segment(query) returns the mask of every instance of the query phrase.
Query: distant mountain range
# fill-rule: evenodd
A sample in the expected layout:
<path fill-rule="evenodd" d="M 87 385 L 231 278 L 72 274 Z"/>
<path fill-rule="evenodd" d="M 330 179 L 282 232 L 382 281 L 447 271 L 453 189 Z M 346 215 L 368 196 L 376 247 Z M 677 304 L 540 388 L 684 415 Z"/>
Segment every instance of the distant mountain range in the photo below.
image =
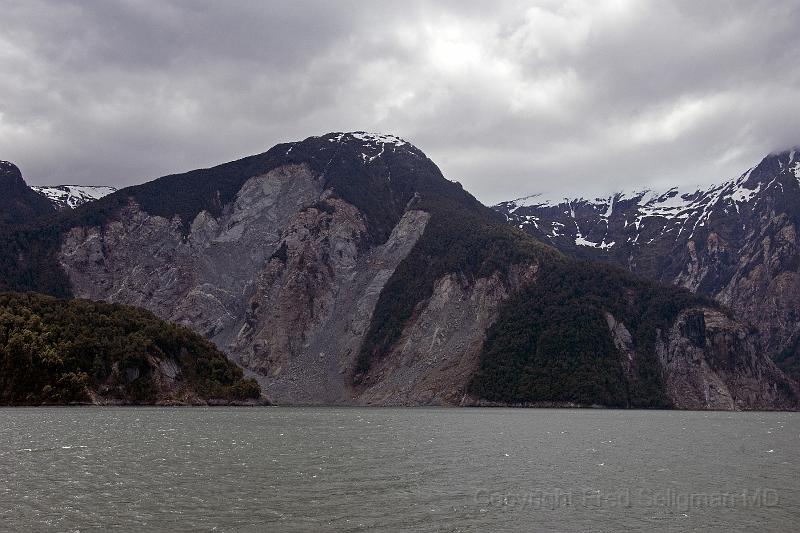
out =
<path fill-rule="evenodd" d="M 506 216 L 480 204 L 457 183 L 447 180 L 424 153 L 403 139 L 389 135 L 355 132 L 330 134 L 275 146 L 267 152 L 211 168 L 168 176 L 103 196 L 74 210 L 49 208 L 24 220 L 21 212 L 42 202 L 15 188 L 22 201 L 7 216 L 18 223 L 0 226 L 0 290 L 29 291 L 137 306 L 203 335 L 258 378 L 265 394 L 277 404 L 374 405 L 589 405 L 710 409 L 797 409 L 798 388 L 761 349 L 759 333 L 736 319 L 724 306 L 703 295 L 641 279 L 619 267 L 573 259 L 573 249 L 614 250 L 617 237 L 584 230 L 578 211 L 570 217 L 579 223 L 566 254 L 555 249 L 551 235 L 522 231 L 534 219 L 506 219 L 534 215 L 508 210 Z M 601 213 L 609 223 L 619 216 L 615 202 Z M 648 228 L 650 218 L 644 217 L 633 227 Z"/>
<path fill-rule="evenodd" d="M 116 188 L 107 186 L 63 185 L 56 185 L 54 186 L 32 186 L 31 189 L 47 198 L 55 205 L 57 209 L 75 208 L 86 203 L 103 197 L 116 191 Z"/>
<path fill-rule="evenodd" d="M 782 367 L 796 378 L 800 378 L 800 257 L 798 251 L 797 230 L 800 219 L 800 149 L 771 154 L 738 177 L 706 189 L 687 192 L 675 188 L 662 192 L 617 193 L 598 199 L 544 199 L 536 195 L 502 203 L 494 207 L 513 225 L 572 256 L 617 264 L 643 277 L 688 288 L 694 292 L 712 296 L 760 331 L 760 348 L 773 355 Z"/>

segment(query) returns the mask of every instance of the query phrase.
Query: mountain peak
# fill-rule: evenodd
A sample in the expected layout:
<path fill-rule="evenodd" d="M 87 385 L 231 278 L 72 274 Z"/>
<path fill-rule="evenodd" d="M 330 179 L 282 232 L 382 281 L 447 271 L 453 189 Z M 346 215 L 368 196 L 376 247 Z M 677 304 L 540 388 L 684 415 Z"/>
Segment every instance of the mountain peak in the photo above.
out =
<path fill-rule="evenodd" d="M 353 132 L 338 132 L 327 135 L 330 142 L 341 142 L 351 140 L 356 140 L 371 144 L 373 143 L 390 144 L 397 146 L 409 145 L 410 143 L 399 137 L 391 134 L 370 133 L 363 131 L 355 131 Z"/>
<path fill-rule="evenodd" d="M 91 201 L 99 199 L 116 191 L 116 187 L 104 186 L 82 185 L 75 185 L 67 184 L 65 185 L 43 186 L 32 186 L 31 189 L 50 200 L 54 204 L 57 209 L 72 209 Z"/>
<path fill-rule="evenodd" d="M 53 212 L 54 208 L 50 201 L 36 193 L 27 186 L 18 167 L 12 163 L 4 160 L 0 162 L 0 223 L 13 224 L 28 222 L 39 216 Z"/>
<path fill-rule="evenodd" d="M 23 187 L 26 185 L 23 179 L 20 171 L 18 167 L 9 161 L 0 160 L 0 186 L 5 187 Z"/>
<path fill-rule="evenodd" d="M 749 184 L 755 186 L 760 183 L 769 184 L 777 178 L 783 177 L 800 178 L 800 146 L 782 151 L 769 154 L 757 165 L 748 171 L 744 176 Z"/>
<path fill-rule="evenodd" d="M 776 156 L 780 158 L 783 157 L 789 156 L 789 158 L 795 158 L 800 157 L 800 144 L 770 153 L 768 157 L 772 156 Z"/>
<path fill-rule="evenodd" d="M 400 152 L 424 157 L 423 152 L 407 141 L 398 136 L 390 134 L 374 133 L 362 131 L 354 131 L 352 132 L 334 132 L 323 135 L 320 139 L 336 146 L 346 146 L 352 149 L 356 154 L 360 154 L 363 163 L 367 164 L 379 159 L 386 154 Z"/>

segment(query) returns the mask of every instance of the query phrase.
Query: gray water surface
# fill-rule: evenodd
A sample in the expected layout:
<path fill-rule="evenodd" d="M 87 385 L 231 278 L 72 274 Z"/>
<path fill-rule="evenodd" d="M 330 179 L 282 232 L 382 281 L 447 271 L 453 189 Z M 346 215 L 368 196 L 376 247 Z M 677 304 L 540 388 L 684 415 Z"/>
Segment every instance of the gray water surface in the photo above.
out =
<path fill-rule="evenodd" d="M 796 531 L 800 529 L 800 414 L 649 411 L 497 409 L 207 408 L 0 408 L 0 530 L 5 531 L 511 531 Z"/>

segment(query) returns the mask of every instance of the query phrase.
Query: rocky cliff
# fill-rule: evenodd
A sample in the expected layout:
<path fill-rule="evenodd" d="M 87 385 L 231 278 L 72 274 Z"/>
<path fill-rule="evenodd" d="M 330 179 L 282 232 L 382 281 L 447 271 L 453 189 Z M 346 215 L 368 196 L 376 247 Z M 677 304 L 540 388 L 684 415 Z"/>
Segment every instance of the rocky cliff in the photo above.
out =
<path fill-rule="evenodd" d="M 791 150 L 770 155 L 739 177 L 710 188 L 687 192 L 674 189 L 664 192 L 619 193 L 595 200 L 576 199 L 548 200 L 535 196 L 499 204 L 496 209 L 506 215 L 510 223 L 573 256 L 616 263 L 644 277 L 685 287 L 695 292 L 708 295 L 734 310 L 737 316 L 753 325 L 760 333 L 758 349 L 773 355 L 780 365 L 796 379 L 800 378 L 800 260 L 797 239 L 797 223 L 800 218 L 800 153 Z"/>
<path fill-rule="evenodd" d="M 699 350 L 679 326 L 683 310 L 725 314 L 712 302 L 675 289 L 644 283 L 616 270 L 572 260 L 504 222 L 505 218 L 478 203 L 456 183 L 447 180 L 421 151 L 398 137 L 357 132 L 331 134 L 277 146 L 267 152 L 217 167 L 169 176 L 117 192 L 59 216 L 46 228 L 28 228 L 26 238 L 39 244 L 22 252 L 8 269 L 24 283 L 50 263 L 58 268 L 47 276 L 49 292 L 63 291 L 79 297 L 140 306 L 203 334 L 256 376 L 268 396 L 278 404 L 356 404 L 389 405 L 467 404 L 488 401 L 510 404 L 541 400 L 623 406 L 672 407 L 731 408 L 788 408 L 797 404 L 797 389 L 761 354 L 736 322 L 729 321 L 730 336 L 707 326 Z M 674 383 L 713 381 L 712 374 L 724 382 L 730 402 L 721 402 L 702 387 L 689 390 Z M 693 360 L 700 359 L 713 370 L 683 379 Z M 732 354 L 722 377 L 713 359 L 720 353 Z M 578 293 L 564 294 L 562 288 L 582 286 Z M 547 376 L 530 377 L 544 368 Z M 605 314 L 616 317 L 612 328 Z M 635 303 L 639 312 L 625 311 Z"/>
<path fill-rule="evenodd" d="M 759 356 L 759 348 L 745 328 L 720 311 L 700 308 L 683 310 L 669 329 L 659 332 L 656 348 L 661 365 L 665 368 L 666 386 L 677 407 L 688 409 L 712 408 L 726 410 L 742 408 L 755 408 L 766 409 L 776 405 L 790 406 L 784 401 L 790 385 L 778 377 L 778 370 L 766 358 Z"/>

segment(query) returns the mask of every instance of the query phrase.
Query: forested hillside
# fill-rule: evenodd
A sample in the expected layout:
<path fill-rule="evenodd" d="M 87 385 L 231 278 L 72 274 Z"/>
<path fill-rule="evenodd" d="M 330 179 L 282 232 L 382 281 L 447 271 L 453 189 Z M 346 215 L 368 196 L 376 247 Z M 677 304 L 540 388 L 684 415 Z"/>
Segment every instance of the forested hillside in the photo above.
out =
<path fill-rule="evenodd" d="M 30 293 L 0 293 L 0 405 L 23 405 L 85 403 L 167 403 L 180 402 L 201 403 L 206 400 L 239 401 L 259 398 L 259 385 L 252 379 L 244 379 L 242 370 L 231 362 L 209 342 L 185 328 L 160 320 L 145 310 L 125 306 L 79 300 L 66 301 Z"/>

